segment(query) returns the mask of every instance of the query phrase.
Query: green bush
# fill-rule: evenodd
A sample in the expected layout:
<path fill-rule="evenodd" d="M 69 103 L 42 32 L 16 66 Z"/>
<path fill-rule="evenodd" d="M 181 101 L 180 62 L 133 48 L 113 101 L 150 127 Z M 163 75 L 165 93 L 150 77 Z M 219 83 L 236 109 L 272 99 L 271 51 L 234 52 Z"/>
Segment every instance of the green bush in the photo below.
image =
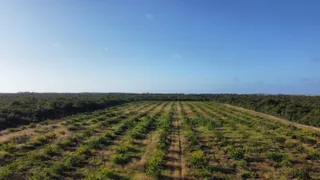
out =
<path fill-rule="evenodd" d="M 0 148 L 5 151 L 11 153 L 13 153 L 17 148 L 14 143 L 13 141 L 10 141 L 6 143 L 2 143 Z"/>
<path fill-rule="evenodd" d="M 240 160 L 244 158 L 244 153 L 245 153 L 244 149 L 240 148 L 232 148 L 228 153 L 230 157 L 236 160 Z"/>
<path fill-rule="evenodd" d="M 50 156 L 53 156 L 59 154 L 59 148 L 56 146 L 49 146 L 44 149 L 44 153 Z"/>
<path fill-rule="evenodd" d="M 245 171 L 241 173 L 241 178 L 246 179 L 250 178 L 254 178 L 256 176 L 254 172 Z"/>
<path fill-rule="evenodd" d="M 309 159 L 314 160 L 320 160 L 320 151 L 315 151 L 313 152 L 309 152 L 308 155 Z"/>
<path fill-rule="evenodd" d="M 198 150 L 196 151 L 192 153 L 191 152 L 191 156 L 190 165 L 195 168 L 199 169 L 205 166 L 207 163 L 205 156 L 203 152 L 204 151 Z"/>
<path fill-rule="evenodd" d="M 109 169 L 105 167 L 104 167 L 102 168 L 101 168 L 99 172 L 95 174 L 91 174 L 86 177 L 85 180 L 106 180 L 117 179 L 118 177 L 112 169 Z"/>
<path fill-rule="evenodd" d="M 218 131 L 217 130 L 214 134 L 217 141 L 222 141 L 224 138 L 224 136 L 222 132 Z"/>
<path fill-rule="evenodd" d="M 296 169 L 295 176 L 297 179 L 302 180 L 307 180 L 311 179 L 310 174 L 309 176 L 310 167 L 306 167 L 308 168 L 300 168 Z"/>
<path fill-rule="evenodd" d="M 237 161 L 236 164 L 237 168 L 246 168 L 247 166 L 247 162 L 244 160 L 239 160 L 241 161 Z"/>
<path fill-rule="evenodd" d="M 161 162 L 162 162 L 165 155 L 165 152 L 160 150 L 159 150 L 155 152 L 148 163 L 146 169 L 146 174 L 150 176 L 158 177 L 160 175 L 161 171 Z"/>
<path fill-rule="evenodd" d="M 296 144 L 292 141 L 289 140 L 285 142 L 284 146 L 287 148 L 293 148 Z"/>
<path fill-rule="evenodd" d="M 111 162 L 115 164 L 124 164 L 128 162 L 130 157 L 128 154 L 124 154 L 120 153 L 122 154 L 114 154 L 111 158 Z"/>
<path fill-rule="evenodd" d="M 292 167 L 292 164 L 290 160 L 289 159 L 285 159 L 283 160 L 278 164 L 282 167 Z"/>
<path fill-rule="evenodd" d="M 113 179 L 116 179 L 117 177 L 113 170 L 108 169 L 106 168 L 102 168 L 102 170 L 100 170 L 100 172 L 97 177 L 97 180 Z"/>
<path fill-rule="evenodd" d="M 66 168 L 65 164 L 61 163 L 55 163 L 50 170 L 51 171 L 55 174 L 62 174 L 63 172 Z"/>
<path fill-rule="evenodd" d="M 286 140 L 286 138 L 282 136 L 277 136 L 275 137 L 275 141 L 276 141 L 280 143 L 284 143 Z"/>
<path fill-rule="evenodd" d="M 303 137 L 302 141 L 309 144 L 313 144 L 313 145 L 317 143 L 317 140 L 307 136 L 306 136 L 304 137 Z"/>
<path fill-rule="evenodd" d="M 284 153 L 280 152 L 270 152 L 268 153 L 267 154 L 267 158 L 276 162 L 280 162 L 284 159 L 285 155 Z"/>
<path fill-rule="evenodd" d="M 75 166 L 81 164 L 86 159 L 86 155 L 82 154 L 75 154 L 71 156 L 67 158 L 67 159 L 64 164 L 67 169 L 69 169 L 73 166 Z"/>
<path fill-rule="evenodd" d="M 47 143 L 56 138 L 56 134 L 54 133 L 50 133 L 40 136 L 31 143 L 31 147 L 32 146 L 38 147 L 43 145 Z"/>

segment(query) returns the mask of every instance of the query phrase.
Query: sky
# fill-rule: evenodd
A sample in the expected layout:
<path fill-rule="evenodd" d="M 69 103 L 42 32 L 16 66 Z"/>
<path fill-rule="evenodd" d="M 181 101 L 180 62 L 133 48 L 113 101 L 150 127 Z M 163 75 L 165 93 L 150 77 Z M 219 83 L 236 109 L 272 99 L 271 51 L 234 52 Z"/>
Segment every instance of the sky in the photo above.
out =
<path fill-rule="evenodd" d="M 0 92 L 19 92 L 23 91 L 42 92 L 127 92 L 142 93 L 146 92 L 157 93 L 260 93 L 283 94 L 320 94 L 320 0 L 292 0 L 288 1 L 270 0 L 144 0 L 33 0 L 0 0 Z"/>

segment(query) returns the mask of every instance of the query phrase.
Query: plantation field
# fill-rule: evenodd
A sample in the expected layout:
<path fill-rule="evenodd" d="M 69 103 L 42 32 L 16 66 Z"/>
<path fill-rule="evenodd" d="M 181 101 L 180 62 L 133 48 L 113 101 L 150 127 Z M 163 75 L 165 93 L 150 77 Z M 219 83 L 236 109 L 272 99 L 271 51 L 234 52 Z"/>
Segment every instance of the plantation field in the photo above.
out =
<path fill-rule="evenodd" d="M 209 101 L 148 101 L 144 102 L 135 102 L 114 106 L 106 109 L 74 115 L 57 120 L 49 120 L 0 131 L 0 179 L 86 179 L 90 180 L 98 179 L 196 179 L 320 179 L 320 133 L 319 128 L 298 125 L 263 114 L 232 106 Z"/>

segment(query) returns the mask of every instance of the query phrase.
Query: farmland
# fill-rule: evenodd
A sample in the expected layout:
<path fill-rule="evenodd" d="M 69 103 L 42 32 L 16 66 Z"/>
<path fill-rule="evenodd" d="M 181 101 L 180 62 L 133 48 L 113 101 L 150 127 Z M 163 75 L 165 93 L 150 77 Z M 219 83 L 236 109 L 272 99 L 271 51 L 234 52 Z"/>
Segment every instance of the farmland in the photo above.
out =
<path fill-rule="evenodd" d="M 320 156 L 319 145 L 320 133 L 317 128 L 305 127 L 299 127 L 292 123 L 283 123 L 271 117 L 214 102 L 186 101 L 148 101 L 146 102 L 133 102 L 91 112 L 77 114 L 54 121 L 50 120 L 1 131 L 0 136 L 1 147 L 0 156 L 0 179 L 144 179 L 202 179 L 206 178 L 235 179 L 253 178 L 258 179 L 290 179 L 294 178 L 303 179 L 316 179 L 320 177 Z"/>

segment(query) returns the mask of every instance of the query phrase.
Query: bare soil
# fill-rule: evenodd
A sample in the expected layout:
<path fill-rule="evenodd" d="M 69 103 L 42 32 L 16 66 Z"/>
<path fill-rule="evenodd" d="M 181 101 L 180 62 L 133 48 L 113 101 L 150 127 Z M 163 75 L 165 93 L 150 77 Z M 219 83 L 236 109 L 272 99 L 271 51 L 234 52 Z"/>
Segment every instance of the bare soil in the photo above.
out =
<path fill-rule="evenodd" d="M 170 146 L 169 144 L 168 152 L 164 159 L 165 161 L 164 165 L 166 174 L 165 173 L 163 179 L 184 179 L 183 173 L 185 173 L 184 169 L 183 169 L 185 166 L 183 159 L 182 137 L 181 132 L 181 118 L 178 117 L 178 112 L 179 112 L 178 108 L 178 104 L 175 104 L 175 112 L 173 116 L 172 123 L 172 129 L 171 133 L 169 137 L 170 141 Z"/>

